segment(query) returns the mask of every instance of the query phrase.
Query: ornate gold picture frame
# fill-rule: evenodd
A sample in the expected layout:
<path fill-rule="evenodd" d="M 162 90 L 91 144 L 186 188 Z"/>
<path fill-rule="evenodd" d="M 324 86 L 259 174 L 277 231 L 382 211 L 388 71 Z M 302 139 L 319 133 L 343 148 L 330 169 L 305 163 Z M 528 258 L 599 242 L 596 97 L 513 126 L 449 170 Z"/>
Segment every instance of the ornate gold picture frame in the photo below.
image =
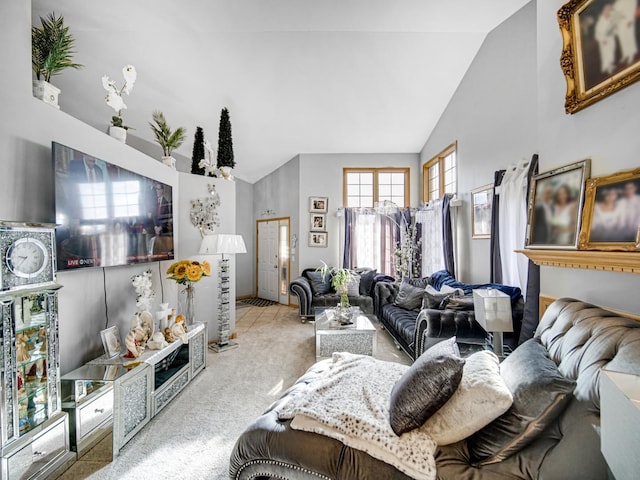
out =
<path fill-rule="evenodd" d="M 640 0 L 571 0 L 558 10 L 558 20 L 563 42 L 563 47 L 560 62 L 567 85 L 565 108 L 566 113 L 574 113 L 608 96 L 640 79 L 640 4 Z"/>
<path fill-rule="evenodd" d="M 586 181 L 585 200 L 582 225 L 579 240 L 579 248 L 589 250 L 622 251 L 635 251 L 640 250 L 640 168 L 622 172 L 607 176 L 590 179 Z"/>

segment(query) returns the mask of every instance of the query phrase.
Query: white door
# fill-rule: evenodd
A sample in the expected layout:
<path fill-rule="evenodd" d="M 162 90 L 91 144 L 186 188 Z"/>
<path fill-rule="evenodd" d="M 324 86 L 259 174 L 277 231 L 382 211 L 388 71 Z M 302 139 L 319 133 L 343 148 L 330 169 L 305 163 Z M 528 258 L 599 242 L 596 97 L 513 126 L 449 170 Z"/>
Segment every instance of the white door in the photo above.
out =
<path fill-rule="evenodd" d="M 279 302 L 279 291 L 278 286 L 279 270 L 278 266 L 279 262 L 278 253 L 278 235 L 279 223 L 275 221 L 258 222 L 258 297 L 276 302 Z"/>

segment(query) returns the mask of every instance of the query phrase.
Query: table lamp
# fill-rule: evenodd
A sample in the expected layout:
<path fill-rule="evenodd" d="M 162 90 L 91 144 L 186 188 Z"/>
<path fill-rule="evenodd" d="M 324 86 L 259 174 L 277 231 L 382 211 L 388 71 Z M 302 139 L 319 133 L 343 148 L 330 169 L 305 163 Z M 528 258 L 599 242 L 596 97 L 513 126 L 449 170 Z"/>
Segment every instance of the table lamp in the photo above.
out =
<path fill-rule="evenodd" d="M 492 332 L 494 353 L 502 360 L 503 358 L 503 332 L 513 332 L 513 325 L 511 305 L 511 300 L 509 296 L 497 289 L 490 288 L 488 289 L 479 289 L 473 290 L 475 317 L 476 321 L 483 327 L 486 332 Z"/>
<path fill-rule="evenodd" d="M 229 274 L 230 268 L 229 259 L 224 255 L 243 253 L 247 252 L 246 247 L 241 235 L 225 234 L 213 234 L 204 236 L 200 247 L 199 254 L 204 255 L 221 255 L 222 257 L 218 262 L 218 277 L 219 303 L 218 310 L 219 314 L 218 329 L 219 336 L 218 343 L 210 346 L 212 350 L 218 353 L 234 348 L 238 346 L 237 342 L 230 341 L 230 287 Z"/>

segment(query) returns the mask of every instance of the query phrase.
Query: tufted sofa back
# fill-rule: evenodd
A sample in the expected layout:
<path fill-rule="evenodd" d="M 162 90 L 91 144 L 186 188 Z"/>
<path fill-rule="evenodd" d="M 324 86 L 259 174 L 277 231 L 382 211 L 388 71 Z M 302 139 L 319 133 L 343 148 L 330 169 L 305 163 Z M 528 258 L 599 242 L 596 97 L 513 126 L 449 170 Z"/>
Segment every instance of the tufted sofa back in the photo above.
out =
<path fill-rule="evenodd" d="M 565 298 L 556 301 L 546 310 L 534 334 L 548 350 L 550 358 L 554 360 L 562 374 L 569 378 L 576 380 L 577 384 L 574 394 L 578 401 L 584 402 L 594 411 L 599 413 L 600 405 L 599 388 L 600 372 L 603 367 L 611 370 L 640 375 L 640 322 L 625 317 L 581 301 Z"/>

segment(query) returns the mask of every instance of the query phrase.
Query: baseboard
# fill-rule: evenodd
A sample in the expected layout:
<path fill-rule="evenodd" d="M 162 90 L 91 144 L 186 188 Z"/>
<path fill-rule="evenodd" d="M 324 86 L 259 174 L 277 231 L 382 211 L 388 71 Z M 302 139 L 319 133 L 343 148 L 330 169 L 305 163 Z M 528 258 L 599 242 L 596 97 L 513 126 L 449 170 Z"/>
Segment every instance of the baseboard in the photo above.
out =
<path fill-rule="evenodd" d="M 236 297 L 236 301 L 244 300 L 247 299 L 256 298 L 255 295 L 241 295 L 243 296 L 238 296 Z"/>

